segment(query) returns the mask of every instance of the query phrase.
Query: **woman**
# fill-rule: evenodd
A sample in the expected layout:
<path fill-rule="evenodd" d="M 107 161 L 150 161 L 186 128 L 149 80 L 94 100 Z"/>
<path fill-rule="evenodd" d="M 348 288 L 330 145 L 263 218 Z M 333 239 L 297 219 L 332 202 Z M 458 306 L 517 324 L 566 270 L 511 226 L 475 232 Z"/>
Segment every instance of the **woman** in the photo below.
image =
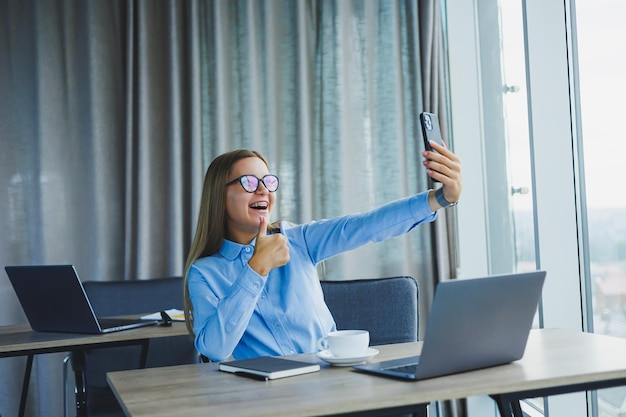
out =
<path fill-rule="evenodd" d="M 373 241 L 379 241 L 406 233 L 421 223 L 434 221 L 437 210 L 457 202 L 461 193 L 461 172 L 459 159 L 445 147 L 430 143 L 436 152 L 423 151 L 425 167 L 429 176 L 444 186 L 436 192 L 432 190 L 386 204 L 375 210 L 294 226 L 286 222 L 269 223 L 279 183 L 278 177 L 270 173 L 267 161 L 259 152 L 243 149 L 222 154 L 211 163 L 206 173 L 196 234 L 185 267 L 184 291 L 185 313 L 188 329 L 195 337 L 196 350 L 211 360 L 220 361 L 232 356 L 237 359 L 268 355 L 285 355 L 317 351 L 316 340 L 335 329 L 335 323 L 325 303 L 316 270 L 317 264 L 333 256 Z"/>

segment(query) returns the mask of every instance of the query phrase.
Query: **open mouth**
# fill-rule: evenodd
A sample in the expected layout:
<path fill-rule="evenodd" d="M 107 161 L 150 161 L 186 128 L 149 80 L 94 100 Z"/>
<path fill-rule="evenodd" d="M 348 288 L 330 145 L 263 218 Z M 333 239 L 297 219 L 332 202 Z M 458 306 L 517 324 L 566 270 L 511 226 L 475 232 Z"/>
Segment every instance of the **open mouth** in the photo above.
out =
<path fill-rule="evenodd" d="M 258 202 L 251 204 L 249 207 L 252 209 L 261 211 L 262 210 L 267 210 L 268 206 L 268 203 L 266 202 Z"/>

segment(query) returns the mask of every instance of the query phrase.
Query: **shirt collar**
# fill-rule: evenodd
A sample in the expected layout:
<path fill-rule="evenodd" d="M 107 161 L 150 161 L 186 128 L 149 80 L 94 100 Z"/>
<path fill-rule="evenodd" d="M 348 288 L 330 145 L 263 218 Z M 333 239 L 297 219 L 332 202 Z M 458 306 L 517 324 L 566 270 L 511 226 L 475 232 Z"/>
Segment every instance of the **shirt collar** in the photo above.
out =
<path fill-rule="evenodd" d="M 247 246 L 251 246 L 254 247 L 256 241 L 256 237 L 251 243 L 247 245 L 243 245 L 226 239 L 223 240 L 222 246 L 218 252 L 225 258 L 229 260 L 233 260 L 237 258 L 242 250 Z"/>

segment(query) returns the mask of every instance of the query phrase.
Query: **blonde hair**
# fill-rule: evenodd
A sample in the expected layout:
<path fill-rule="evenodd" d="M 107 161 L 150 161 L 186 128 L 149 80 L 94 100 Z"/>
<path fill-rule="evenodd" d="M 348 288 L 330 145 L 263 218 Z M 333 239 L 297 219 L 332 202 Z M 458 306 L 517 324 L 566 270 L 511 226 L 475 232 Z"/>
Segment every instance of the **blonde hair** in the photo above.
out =
<path fill-rule="evenodd" d="M 239 149 L 222 154 L 215 158 L 209 166 L 205 175 L 199 213 L 195 235 L 185 264 L 183 280 L 183 305 L 188 332 L 193 336 L 193 310 L 188 287 L 188 276 L 191 265 L 199 258 L 210 256 L 218 252 L 225 236 L 226 184 L 233 165 L 238 161 L 245 158 L 256 157 L 260 159 L 270 168 L 266 158 L 259 152 L 247 149 Z"/>

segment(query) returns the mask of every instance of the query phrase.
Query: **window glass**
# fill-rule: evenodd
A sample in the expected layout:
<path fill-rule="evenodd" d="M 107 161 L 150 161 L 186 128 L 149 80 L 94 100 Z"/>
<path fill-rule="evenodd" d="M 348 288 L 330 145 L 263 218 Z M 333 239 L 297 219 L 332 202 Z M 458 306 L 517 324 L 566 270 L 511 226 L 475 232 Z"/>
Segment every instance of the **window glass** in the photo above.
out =
<path fill-rule="evenodd" d="M 626 337 L 626 197 L 623 182 L 626 177 L 626 142 L 623 131 L 623 118 L 626 113 L 626 84 L 623 79 L 626 72 L 626 50 L 617 46 L 626 43 L 626 26 L 622 23 L 626 10 L 626 2 L 619 0 L 577 0 L 575 4 L 580 104 L 587 212 L 589 254 L 594 332 L 622 337 Z M 626 411 L 626 387 L 598 391 L 598 413 L 600 417 L 623 416 Z"/>
<path fill-rule="evenodd" d="M 510 207 L 512 219 L 515 254 L 515 270 L 519 272 L 536 270 L 534 226 L 533 222 L 533 205 L 531 189 L 531 175 L 530 148 L 528 124 L 528 107 L 526 91 L 526 80 L 522 9 L 521 1 L 500 1 L 502 71 L 504 76 L 503 99 L 508 157 L 507 164 L 511 190 Z"/>

